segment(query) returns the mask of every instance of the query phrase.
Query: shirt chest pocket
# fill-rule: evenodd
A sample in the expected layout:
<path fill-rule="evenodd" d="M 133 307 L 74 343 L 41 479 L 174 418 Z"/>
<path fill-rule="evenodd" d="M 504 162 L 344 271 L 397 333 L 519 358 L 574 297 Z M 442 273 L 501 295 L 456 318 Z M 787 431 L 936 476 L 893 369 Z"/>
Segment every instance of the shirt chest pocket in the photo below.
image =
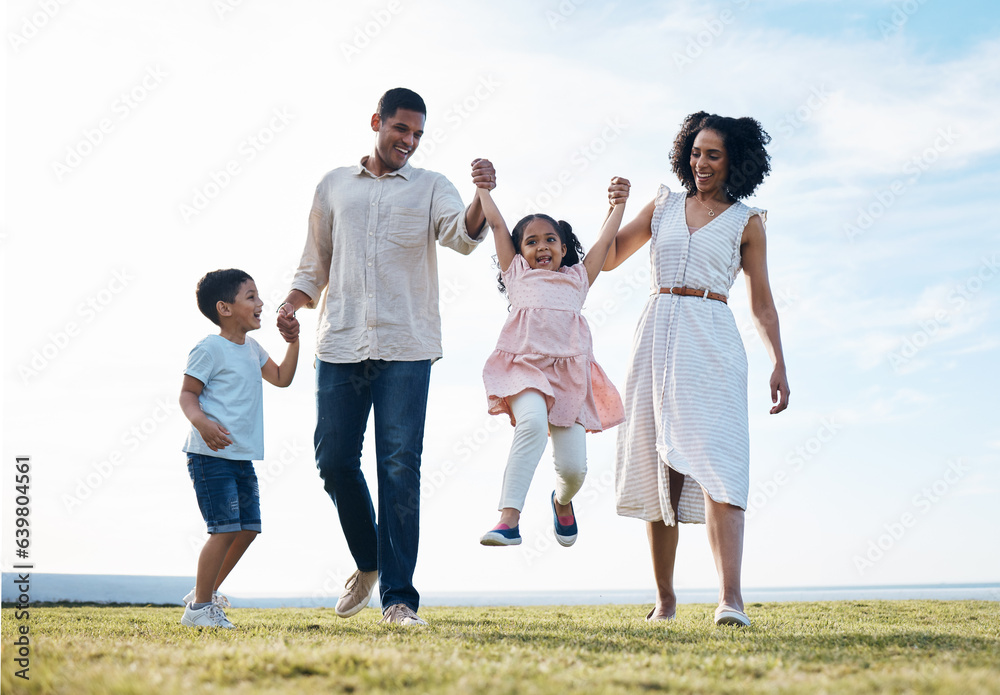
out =
<path fill-rule="evenodd" d="M 401 247 L 417 247 L 426 245 L 428 237 L 428 211 L 423 209 L 393 206 L 388 222 L 388 232 L 387 237 L 390 242 Z"/>

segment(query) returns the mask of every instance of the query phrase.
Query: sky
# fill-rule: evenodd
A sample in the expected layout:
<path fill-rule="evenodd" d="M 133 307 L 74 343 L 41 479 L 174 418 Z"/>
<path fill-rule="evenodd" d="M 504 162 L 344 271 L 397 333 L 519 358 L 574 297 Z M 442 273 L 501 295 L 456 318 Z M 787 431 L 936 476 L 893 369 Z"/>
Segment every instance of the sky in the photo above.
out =
<path fill-rule="evenodd" d="M 238 266 L 253 275 L 266 303 L 264 328 L 251 335 L 278 358 L 285 348 L 272 321 L 302 250 L 314 187 L 329 169 L 354 163 L 372 150 L 371 114 L 384 90 L 404 85 L 422 94 L 428 107 L 425 135 L 412 163 L 444 173 L 471 201 L 470 161 L 489 157 L 498 171 L 495 199 L 509 221 L 536 210 L 571 221 L 586 247 L 597 236 L 612 175 L 633 182 L 626 221 L 654 196 L 660 183 L 678 189 L 666 156 L 684 115 L 700 110 L 758 119 L 771 136 L 772 174 L 747 203 L 767 209 L 768 268 L 780 318 L 791 396 L 787 412 L 769 416 L 769 360 L 750 318 L 741 274 L 729 301 L 748 350 L 752 477 L 742 575 L 745 588 L 993 582 L 1000 580 L 998 373 L 1000 350 L 1000 225 L 994 212 L 1000 180 L 1000 11 L 990 2 L 872 1 L 602 2 L 598 0 L 486 3 L 398 0 L 348 3 L 215 0 L 211 2 L 14 0 L 6 4 L 4 190 L 0 251 L 3 255 L 3 566 L 15 564 L 15 457 L 30 456 L 30 560 L 36 572 L 192 576 L 205 534 L 181 448 L 189 426 L 176 404 L 187 352 L 214 328 L 196 309 L 193 287 L 207 270 Z M 575 501 L 581 537 L 569 550 L 554 543 L 548 500 L 555 478 L 548 452 L 539 465 L 521 520 L 523 546 L 483 548 L 477 538 L 492 526 L 512 430 L 505 418 L 488 416 L 480 372 L 507 315 L 487 243 L 468 257 L 439 249 L 444 358 L 433 366 L 423 461 L 421 547 L 414 583 L 421 592 L 653 589 L 644 523 L 615 515 L 613 485 L 615 430 L 588 436 L 588 480 Z M 223 587 L 235 596 L 336 596 L 354 566 L 313 459 L 315 311 L 299 311 L 304 343 L 295 381 L 287 390 L 265 385 L 265 460 L 258 463 L 264 531 Z M 597 359 L 622 390 L 635 326 L 649 291 L 647 248 L 595 282 L 586 307 Z M 703 525 L 682 528 L 675 583 L 681 589 L 717 586 Z M 374 486 L 374 452 L 366 449 L 362 466 Z"/>

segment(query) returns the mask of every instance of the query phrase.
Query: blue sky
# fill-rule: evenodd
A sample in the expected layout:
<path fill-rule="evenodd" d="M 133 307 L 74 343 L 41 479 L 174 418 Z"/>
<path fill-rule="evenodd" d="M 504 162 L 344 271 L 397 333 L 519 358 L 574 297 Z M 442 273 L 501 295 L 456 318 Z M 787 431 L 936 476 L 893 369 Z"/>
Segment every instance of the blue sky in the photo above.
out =
<path fill-rule="evenodd" d="M 282 301 L 301 250 L 312 190 L 325 172 L 370 152 L 368 121 L 381 92 L 401 83 L 419 91 L 429 105 L 427 132 L 416 162 L 446 174 L 469 201 L 468 164 L 476 156 L 490 157 L 498 169 L 497 201 L 510 219 L 535 208 L 569 220 L 588 246 L 601 223 L 607 179 L 622 174 L 634 183 L 627 220 L 664 184 L 677 188 L 665 157 L 683 116 L 697 110 L 756 117 L 771 134 L 772 174 L 750 203 L 768 209 L 769 273 L 780 313 L 793 400 L 787 413 L 769 417 L 768 360 L 749 320 L 743 278 L 736 279 L 731 304 L 750 359 L 751 496 L 744 566 L 746 587 L 998 581 L 1000 561 L 982 542 L 999 534 L 1000 430 L 997 425 L 1000 275 L 1000 229 L 994 211 L 1000 176 L 1000 12 L 989 3 L 748 1 L 684 3 L 514 2 L 488 6 L 458 2 L 264 3 L 74 2 L 41 19 L 39 2 L 7 4 L 4 254 L 4 471 L 17 454 L 34 457 L 32 545 L 37 571 L 191 575 L 204 533 L 180 450 L 188 425 L 175 405 L 186 352 L 212 327 L 193 306 L 193 286 L 206 269 L 238 266 L 253 274 L 271 311 Z M 551 463 L 541 462 L 523 516 L 524 545 L 516 549 L 482 549 L 477 536 L 492 525 L 511 427 L 486 413 L 479 373 L 506 315 L 486 246 L 469 257 L 440 253 L 445 359 L 434 366 L 424 459 L 423 536 L 416 583 L 425 591 L 652 588 L 644 528 L 613 513 L 614 432 L 589 437 L 589 480 L 578 501 L 582 538 L 569 552 L 552 541 L 546 500 L 552 485 Z M 302 312 L 305 340 L 296 382 L 287 390 L 266 389 L 266 458 L 260 466 L 265 530 L 229 583 L 235 595 L 331 595 L 354 568 L 311 459 L 314 312 Z M 598 360 L 621 389 L 637 316 L 648 294 L 646 249 L 596 283 L 587 305 Z M 715 572 L 702 527 L 684 527 L 678 561 L 679 586 L 714 587 Z M 275 328 L 268 323 L 255 337 L 273 353 L 283 349 Z M 12 517 L 4 513 L 3 562 L 13 562 Z M 10 475 L 4 475 L 4 510 L 11 507 Z"/>

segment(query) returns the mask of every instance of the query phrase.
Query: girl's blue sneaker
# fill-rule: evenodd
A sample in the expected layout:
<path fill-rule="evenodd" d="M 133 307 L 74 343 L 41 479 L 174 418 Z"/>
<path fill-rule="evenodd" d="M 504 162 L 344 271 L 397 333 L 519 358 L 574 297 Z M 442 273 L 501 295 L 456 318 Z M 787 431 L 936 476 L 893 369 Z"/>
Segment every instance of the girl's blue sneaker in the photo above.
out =
<path fill-rule="evenodd" d="M 555 506 L 555 491 L 552 491 L 551 500 L 555 537 L 560 545 L 566 547 L 572 546 L 576 541 L 578 533 L 578 529 L 575 517 L 575 510 L 573 510 L 572 502 L 569 503 L 573 514 L 573 522 L 568 525 L 561 525 Z"/>
<path fill-rule="evenodd" d="M 480 541 L 482 545 L 489 546 L 504 546 L 517 545 L 521 544 L 522 540 L 519 533 L 519 529 L 516 525 L 514 528 L 494 528 L 482 536 Z"/>

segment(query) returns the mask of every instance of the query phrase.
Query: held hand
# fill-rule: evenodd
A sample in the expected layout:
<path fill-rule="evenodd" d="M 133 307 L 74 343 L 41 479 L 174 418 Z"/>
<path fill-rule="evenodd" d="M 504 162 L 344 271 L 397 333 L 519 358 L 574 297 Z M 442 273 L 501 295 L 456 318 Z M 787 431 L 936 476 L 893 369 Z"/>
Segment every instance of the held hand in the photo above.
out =
<path fill-rule="evenodd" d="M 781 412 L 787 408 L 790 392 L 785 369 L 782 365 L 774 369 L 770 379 L 770 384 L 772 403 L 776 404 L 770 410 L 770 414 L 776 414 Z"/>
<path fill-rule="evenodd" d="M 615 177 L 611 179 L 608 191 L 609 202 L 612 207 L 619 205 L 624 205 L 629 195 L 630 183 L 627 179 L 619 177 Z"/>
<path fill-rule="evenodd" d="M 486 159 L 478 158 L 472 161 L 472 179 L 474 184 L 479 188 L 483 188 L 487 190 L 493 190 L 496 186 L 496 175 L 495 170 L 491 162 Z"/>
<path fill-rule="evenodd" d="M 196 428 L 208 447 L 213 451 L 218 451 L 225 448 L 233 442 L 228 436 L 231 433 L 221 425 L 206 418 L 204 424 L 196 425 Z"/>
<path fill-rule="evenodd" d="M 299 338 L 299 333 L 300 325 L 298 321 L 293 315 L 289 321 L 291 322 L 289 326 L 285 331 L 281 333 L 282 337 L 289 343 L 295 343 Z"/>
<path fill-rule="evenodd" d="M 298 339 L 299 327 L 299 323 L 295 317 L 295 313 L 289 304 L 284 304 L 278 309 L 277 322 L 277 327 L 282 338 L 291 343 Z"/>

